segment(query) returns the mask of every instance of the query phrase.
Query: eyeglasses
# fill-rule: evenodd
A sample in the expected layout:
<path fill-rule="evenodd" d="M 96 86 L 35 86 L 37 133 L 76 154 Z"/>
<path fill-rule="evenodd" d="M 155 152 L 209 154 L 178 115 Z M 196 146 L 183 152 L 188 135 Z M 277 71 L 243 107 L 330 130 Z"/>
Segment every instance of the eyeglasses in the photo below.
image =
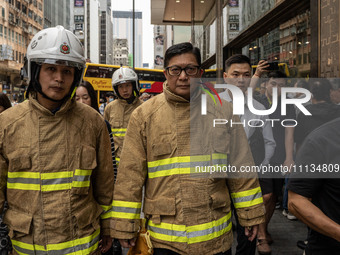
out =
<path fill-rule="evenodd" d="M 201 67 L 197 66 L 189 65 L 184 68 L 182 68 L 179 66 L 174 65 L 174 66 L 167 67 L 166 70 L 168 71 L 169 75 L 174 76 L 180 76 L 180 75 L 184 69 L 186 75 L 191 76 L 197 75 L 198 72 L 200 68 Z"/>

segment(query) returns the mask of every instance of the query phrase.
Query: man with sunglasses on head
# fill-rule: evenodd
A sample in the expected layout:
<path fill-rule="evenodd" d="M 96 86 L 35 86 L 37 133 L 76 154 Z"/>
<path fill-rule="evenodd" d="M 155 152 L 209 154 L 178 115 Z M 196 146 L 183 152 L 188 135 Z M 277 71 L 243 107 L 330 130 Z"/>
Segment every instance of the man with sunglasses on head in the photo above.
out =
<path fill-rule="evenodd" d="M 150 234 L 155 255 L 197 254 L 214 255 L 231 255 L 232 238 L 230 199 L 230 193 L 234 200 L 241 224 L 246 227 L 245 233 L 251 241 L 255 238 L 258 224 L 264 222 L 264 210 L 260 188 L 257 178 L 216 178 L 212 175 L 198 175 L 192 170 L 196 164 L 209 165 L 219 162 L 226 165 L 230 163 L 237 168 L 254 164 L 243 127 L 225 125 L 215 130 L 209 122 L 202 123 L 205 134 L 198 132 L 191 133 L 191 128 L 195 128 L 195 114 L 200 114 L 200 107 L 193 100 L 202 94 L 200 87 L 195 87 L 192 82 L 202 76 L 200 50 L 189 43 L 181 43 L 170 47 L 165 54 L 164 74 L 167 80 L 163 85 L 163 93 L 142 104 L 131 115 L 125 139 L 114 193 L 113 216 L 114 237 L 120 240 L 123 247 L 134 247 L 139 228 L 142 198 L 142 189 L 145 184 L 145 190 L 143 211 L 147 220 L 147 228 Z M 225 117 L 236 122 L 240 121 L 237 116 L 232 116 L 232 105 L 224 101 L 223 107 L 212 114 L 217 118 Z M 214 105 L 213 100 L 208 100 L 208 111 Z M 210 138 L 224 141 L 213 145 Z M 193 141 L 201 143 L 201 147 L 192 146 Z"/>
<path fill-rule="evenodd" d="M 76 102 L 74 98 L 75 91 L 82 78 L 85 65 L 84 50 L 76 35 L 60 26 L 40 30 L 33 38 L 28 47 L 27 53 L 29 86 L 26 94 L 27 100 L 0 115 L 0 213 L 3 213 L 4 201 L 8 201 L 8 208 L 3 218 L 9 229 L 9 234 L 14 249 L 13 254 L 100 254 L 107 251 L 112 245 L 110 234 L 110 210 L 112 202 L 114 174 L 112 165 L 109 136 L 106 125 L 99 113 L 87 105 Z"/>

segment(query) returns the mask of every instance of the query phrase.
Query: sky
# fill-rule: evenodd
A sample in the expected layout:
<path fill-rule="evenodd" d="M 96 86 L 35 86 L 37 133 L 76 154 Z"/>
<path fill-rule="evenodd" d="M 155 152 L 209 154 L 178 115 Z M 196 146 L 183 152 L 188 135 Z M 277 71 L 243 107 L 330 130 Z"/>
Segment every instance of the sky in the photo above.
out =
<path fill-rule="evenodd" d="M 154 55 L 153 34 L 153 25 L 151 25 L 151 13 L 150 0 L 135 0 L 135 11 L 142 11 L 143 25 L 143 63 L 149 63 L 149 68 L 153 68 Z M 112 0 L 112 10 L 121 11 L 131 11 L 133 4 L 133 0 Z"/>

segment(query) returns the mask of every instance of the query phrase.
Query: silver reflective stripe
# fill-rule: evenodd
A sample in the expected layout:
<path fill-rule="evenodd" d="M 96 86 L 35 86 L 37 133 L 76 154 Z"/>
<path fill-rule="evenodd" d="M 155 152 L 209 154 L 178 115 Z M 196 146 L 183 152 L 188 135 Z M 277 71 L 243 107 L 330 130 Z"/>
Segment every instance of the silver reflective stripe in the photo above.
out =
<path fill-rule="evenodd" d="M 43 179 L 42 181 L 42 185 L 48 185 L 59 184 L 72 183 L 72 178 L 68 177 L 69 178 L 65 178 L 49 179 Z"/>
<path fill-rule="evenodd" d="M 152 226 L 148 226 L 148 229 L 153 232 L 166 235 L 171 236 L 184 237 L 188 236 L 187 235 L 186 231 L 181 231 L 169 230 L 156 227 Z"/>
<path fill-rule="evenodd" d="M 231 219 L 228 219 L 227 221 L 217 226 L 214 226 L 211 228 L 203 230 L 191 232 L 188 233 L 188 238 L 198 237 L 201 236 L 205 236 L 213 233 L 216 232 L 220 231 L 228 227 L 231 222 Z"/>
<path fill-rule="evenodd" d="M 7 181 L 9 183 L 17 183 L 34 184 L 40 184 L 40 177 L 39 179 L 37 178 L 8 178 Z"/>
<path fill-rule="evenodd" d="M 252 195 L 241 197 L 233 198 L 233 202 L 235 203 L 246 202 L 254 200 L 258 198 L 262 197 L 262 193 L 260 192 L 257 193 Z"/>
<path fill-rule="evenodd" d="M 219 164 L 227 164 L 227 158 L 223 159 L 213 159 L 212 161 L 213 165 L 217 164 L 221 165 Z"/>
<path fill-rule="evenodd" d="M 75 175 L 74 178 L 73 182 L 74 181 L 82 182 L 87 181 L 89 181 L 91 176 L 92 175 L 87 175 L 83 176 L 79 175 Z"/>
<path fill-rule="evenodd" d="M 111 209 L 115 212 L 123 212 L 127 213 L 140 214 L 141 212 L 141 208 L 135 208 L 121 207 L 113 206 L 112 208 L 114 209 Z"/>
<path fill-rule="evenodd" d="M 154 173 L 152 172 L 154 172 L 166 170 L 170 170 L 176 168 L 186 168 L 200 166 L 208 166 L 210 165 L 210 161 L 203 161 L 199 162 L 178 162 L 170 164 L 163 165 L 152 167 L 148 167 L 148 172 Z"/>

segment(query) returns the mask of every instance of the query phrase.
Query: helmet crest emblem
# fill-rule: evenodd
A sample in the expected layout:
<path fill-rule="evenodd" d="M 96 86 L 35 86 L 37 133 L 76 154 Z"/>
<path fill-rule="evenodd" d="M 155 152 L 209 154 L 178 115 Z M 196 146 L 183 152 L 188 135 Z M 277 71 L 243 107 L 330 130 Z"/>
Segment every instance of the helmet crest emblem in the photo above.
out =
<path fill-rule="evenodd" d="M 70 49 L 69 45 L 65 42 L 64 43 L 60 45 L 60 52 L 64 54 L 69 54 L 70 53 Z"/>
<path fill-rule="evenodd" d="M 124 78 L 123 77 L 120 73 L 119 78 L 120 79 Z"/>

